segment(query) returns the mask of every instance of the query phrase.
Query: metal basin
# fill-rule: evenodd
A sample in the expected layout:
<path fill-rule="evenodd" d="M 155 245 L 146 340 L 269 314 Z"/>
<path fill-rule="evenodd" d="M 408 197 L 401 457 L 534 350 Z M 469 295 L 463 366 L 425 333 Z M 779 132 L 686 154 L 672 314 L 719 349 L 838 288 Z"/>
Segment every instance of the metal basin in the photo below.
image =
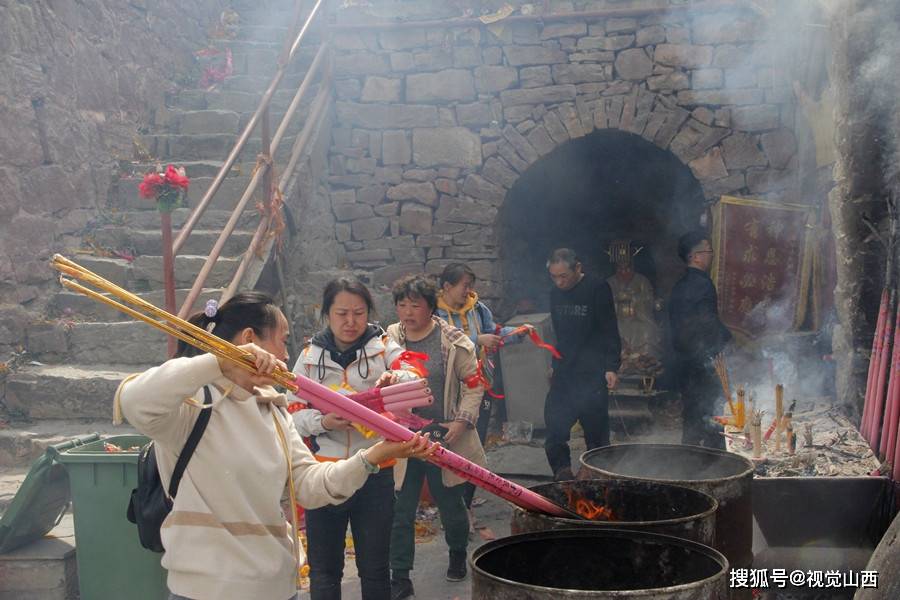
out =
<path fill-rule="evenodd" d="M 714 542 L 715 518 L 718 502 L 708 494 L 699 491 L 677 486 L 650 482 L 609 480 L 584 480 L 543 484 L 531 487 L 533 491 L 575 511 L 573 499 L 578 498 L 593 502 L 613 512 L 609 520 L 595 520 L 587 521 L 549 516 L 514 507 L 511 522 L 512 534 L 540 531 L 576 528 L 623 529 L 659 533 L 692 540 L 711 547 Z"/>
<path fill-rule="evenodd" d="M 488 543 L 475 550 L 472 556 L 473 600 L 556 600 L 562 598 L 593 599 L 636 598 L 643 600 L 725 600 L 728 596 L 727 582 L 728 562 L 719 552 L 695 542 L 653 533 L 608 529 L 578 529 L 537 532 L 515 535 Z"/>

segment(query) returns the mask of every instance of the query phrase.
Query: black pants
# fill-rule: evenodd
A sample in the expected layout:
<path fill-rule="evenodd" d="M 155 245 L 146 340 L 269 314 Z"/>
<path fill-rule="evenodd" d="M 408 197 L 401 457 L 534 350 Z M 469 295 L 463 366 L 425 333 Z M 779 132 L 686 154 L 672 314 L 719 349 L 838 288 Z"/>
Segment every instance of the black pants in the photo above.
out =
<path fill-rule="evenodd" d="M 486 439 L 493 408 L 493 399 L 489 394 L 485 393 L 482 398 L 479 410 L 478 418 L 476 424 L 476 430 L 483 447 Z M 467 508 L 471 508 L 476 486 L 471 483 L 467 482 L 464 484 L 463 496 L 464 502 Z"/>
<path fill-rule="evenodd" d="M 588 450 L 609 445 L 610 437 L 608 406 L 608 391 L 604 381 L 601 385 L 594 381 L 587 381 L 582 376 L 554 376 L 545 402 L 544 415 L 546 429 L 545 450 L 549 464 L 554 474 L 563 468 L 571 468 L 571 458 L 568 443 L 570 439 L 570 431 L 575 422 L 580 422 L 583 429 Z"/>
<path fill-rule="evenodd" d="M 719 433 L 722 429 L 710 420 L 716 413 L 717 400 L 722 396 L 721 385 L 712 366 L 701 362 L 691 362 L 685 361 L 679 365 L 679 389 L 681 393 L 683 429 L 682 444 L 703 446 L 710 448 L 725 449 L 725 438 Z"/>
<path fill-rule="evenodd" d="M 340 600 L 344 561 L 345 539 L 348 522 L 351 526 L 356 556 L 356 564 L 361 583 L 361 596 L 363 600 L 390 600 L 389 546 L 393 519 L 394 491 L 393 469 L 389 468 L 370 476 L 362 488 L 342 504 L 306 511 L 306 520 L 310 574 L 310 599 L 315 600 Z"/>

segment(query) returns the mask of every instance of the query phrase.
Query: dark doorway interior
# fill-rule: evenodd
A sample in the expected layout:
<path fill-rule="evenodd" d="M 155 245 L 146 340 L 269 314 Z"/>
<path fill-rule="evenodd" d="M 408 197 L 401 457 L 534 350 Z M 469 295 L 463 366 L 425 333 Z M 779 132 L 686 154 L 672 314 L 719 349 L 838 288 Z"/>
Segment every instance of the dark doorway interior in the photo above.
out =
<path fill-rule="evenodd" d="M 606 251 L 613 240 L 630 239 L 643 250 L 635 256 L 635 269 L 649 278 L 657 296 L 665 298 L 684 269 L 676 254 L 677 238 L 687 230 L 699 226 L 705 203 L 701 187 L 688 168 L 672 154 L 635 135 L 616 131 L 600 131 L 567 143 L 541 159 L 524 173 L 509 192 L 500 217 L 504 294 L 510 310 L 519 305 L 520 311 L 547 311 L 550 282 L 545 269 L 546 258 L 555 247 L 572 246 L 582 258 L 587 270 L 606 278 L 614 271 Z"/>

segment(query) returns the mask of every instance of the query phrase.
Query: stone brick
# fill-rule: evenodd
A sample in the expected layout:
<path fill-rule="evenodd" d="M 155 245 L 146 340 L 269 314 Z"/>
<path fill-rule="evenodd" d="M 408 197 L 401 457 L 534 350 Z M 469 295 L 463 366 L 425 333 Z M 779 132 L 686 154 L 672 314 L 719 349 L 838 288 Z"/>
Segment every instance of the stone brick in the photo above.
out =
<path fill-rule="evenodd" d="M 545 65 L 563 63 L 568 61 L 567 54 L 561 50 L 544 46 L 504 46 L 503 51 L 509 66 Z"/>
<path fill-rule="evenodd" d="M 664 27 L 657 25 L 640 28 L 636 33 L 636 46 L 640 47 L 659 44 L 666 41 L 666 33 Z"/>
<path fill-rule="evenodd" d="M 413 161 L 420 166 L 446 166 L 468 168 L 479 166 L 481 162 L 481 142 L 480 137 L 469 130 L 461 127 L 450 127 L 448 128 L 417 128 L 413 130 Z"/>
<path fill-rule="evenodd" d="M 632 46 L 635 41 L 635 36 L 631 34 L 626 35 L 621 35 L 606 37 L 584 37 L 579 39 L 577 43 L 577 50 L 581 52 L 597 50 L 612 51 L 618 51 Z"/>
<path fill-rule="evenodd" d="M 490 125 L 494 121 L 494 117 L 490 104 L 478 102 L 470 104 L 461 104 L 456 106 L 456 114 L 459 125 L 466 126 Z"/>
<path fill-rule="evenodd" d="M 352 231 L 350 223 L 335 223 L 335 232 L 336 238 L 338 242 L 346 242 L 352 239 Z"/>
<path fill-rule="evenodd" d="M 433 106 L 424 106 L 393 104 L 388 105 L 376 104 L 362 104 L 338 101 L 336 104 L 338 119 L 341 123 L 368 129 L 398 129 L 418 127 L 429 127 L 438 125 L 438 117 L 437 108 Z"/>
<path fill-rule="evenodd" d="M 535 88 L 502 91 L 500 95 L 504 108 L 520 105 L 543 104 L 554 104 L 574 100 L 576 96 L 576 89 L 574 85 L 559 85 Z"/>
<path fill-rule="evenodd" d="M 388 202 L 388 203 L 377 205 L 379 206 L 374 207 L 374 213 L 379 216 L 388 217 L 392 217 L 398 215 L 400 206 L 399 202 Z"/>
<path fill-rule="evenodd" d="M 519 78 L 517 69 L 511 67 L 501 66 L 481 66 L 474 69 L 474 81 L 476 90 L 481 93 L 492 93 L 501 91 L 517 85 Z"/>
<path fill-rule="evenodd" d="M 360 188 L 357 192 L 357 200 L 360 202 L 372 205 L 380 204 L 384 200 L 388 186 L 382 185 L 374 185 Z"/>
<path fill-rule="evenodd" d="M 503 55 L 501 48 L 494 46 L 482 48 L 482 60 L 485 65 L 501 65 Z"/>
<path fill-rule="evenodd" d="M 716 46 L 713 61 L 713 66 L 720 68 L 735 68 L 748 63 L 752 57 L 752 52 L 749 48 L 742 46 L 726 45 Z"/>
<path fill-rule="evenodd" d="M 745 187 L 745 177 L 743 172 L 739 172 L 724 178 L 713 180 L 705 180 L 701 182 L 705 197 L 710 198 L 717 198 L 722 195 L 736 192 Z"/>
<path fill-rule="evenodd" d="M 338 204 L 333 207 L 335 218 L 339 221 L 351 221 L 359 219 L 372 217 L 374 214 L 371 206 L 367 204 Z"/>
<path fill-rule="evenodd" d="M 556 144 L 560 145 L 569 140 L 569 135 L 558 114 L 554 111 L 548 111 L 544 117 L 544 124 L 549 134 Z"/>
<path fill-rule="evenodd" d="M 458 192 L 458 186 L 456 181 L 452 179 L 440 178 L 435 180 L 434 184 L 436 189 L 440 193 L 455 196 Z"/>
<path fill-rule="evenodd" d="M 556 145 L 550 137 L 545 127 L 541 125 L 537 125 L 527 133 L 526 138 L 529 142 L 537 151 L 542 156 L 547 154 L 554 150 Z"/>
<path fill-rule="evenodd" d="M 426 182 L 434 181 L 437 175 L 437 171 L 434 169 L 406 169 L 403 174 L 403 178 L 407 180 Z"/>
<path fill-rule="evenodd" d="M 571 64 L 552 65 L 552 74 L 554 82 L 558 84 L 572 84 L 605 81 L 611 79 L 612 71 L 608 65 L 600 64 Z"/>
<path fill-rule="evenodd" d="M 503 112 L 504 121 L 515 124 L 530 119 L 533 111 L 532 105 L 522 105 L 520 106 L 508 107 Z"/>
<path fill-rule="evenodd" d="M 502 158 L 496 157 L 490 157 L 485 163 L 481 173 L 484 178 L 493 183 L 508 189 L 512 187 L 518 178 L 517 174 Z"/>
<path fill-rule="evenodd" d="M 376 168 L 375 177 L 375 183 L 381 183 L 398 184 L 402 182 L 403 170 L 401 166 L 387 166 Z"/>
<path fill-rule="evenodd" d="M 379 45 L 386 50 L 405 50 L 427 46 L 426 33 L 425 29 L 399 29 L 382 31 L 378 35 Z"/>
<path fill-rule="evenodd" d="M 399 72 L 404 72 L 413 70 L 416 66 L 413 54 L 409 52 L 396 52 L 390 54 L 390 66 L 392 71 Z"/>
<path fill-rule="evenodd" d="M 334 82 L 335 89 L 338 99 L 343 100 L 358 100 L 361 96 L 362 85 L 359 80 L 354 78 L 355 79 L 340 79 Z"/>
<path fill-rule="evenodd" d="M 708 14 L 698 16 L 694 18 L 692 30 L 694 42 L 698 44 L 717 44 L 754 41 L 760 39 L 765 27 L 760 20 L 749 16 L 729 14 Z"/>
<path fill-rule="evenodd" d="M 559 23 L 551 23 L 544 26 L 541 33 L 541 39 L 545 40 L 563 37 L 578 37 L 586 35 L 587 31 L 586 23 L 581 22 L 569 23 L 561 22 Z"/>
<path fill-rule="evenodd" d="M 760 131 L 776 129 L 780 126 L 780 111 L 778 106 L 770 105 L 762 105 L 760 106 L 746 106 L 736 107 L 732 109 L 731 120 L 733 129 L 745 131 Z"/>
<path fill-rule="evenodd" d="M 715 89 L 723 87 L 723 73 L 721 69 L 697 69 L 692 72 L 692 88 L 697 90 L 708 89 Z"/>
<path fill-rule="evenodd" d="M 386 75 L 391 69 L 391 68 L 386 56 L 365 52 L 351 52 L 349 53 L 339 53 L 334 56 L 334 71 L 337 76 L 350 75 L 348 76 L 363 75 Z"/>
<path fill-rule="evenodd" d="M 356 220 L 352 222 L 352 229 L 353 239 L 359 241 L 378 239 L 384 236 L 389 224 L 388 219 L 383 217 L 372 217 L 372 218 Z"/>
<path fill-rule="evenodd" d="M 395 79 L 373 76 L 366 78 L 361 94 L 361 102 L 400 102 L 401 98 L 401 80 Z"/>
<path fill-rule="evenodd" d="M 642 48 L 635 48 L 621 51 L 616 58 L 615 63 L 615 68 L 617 76 L 622 79 L 629 80 L 642 80 L 647 78 L 653 72 L 653 63 Z"/>
<path fill-rule="evenodd" d="M 471 74 L 468 70 L 456 69 L 449 69 L 433 73 L 410 74 L 406 78 L 406 101 L 416 103 L 475 100 L 474 82 Z"/>
<path fill-rule="evenodd" d="M 529 164 L 535 162 L 539 157 L 539 153 L 531 145 L 514 127 L 508 125 L 503 130 L 504 136 L 515 151 Z"/>
<path fill-rule="evenodd" d="M 531 88 L 551 85 L 553 82 L 550 66 L 535 66 L 533 67 L 524 67 L 519 70 L 520 87 L 524 88 Z"/>
<path fill-rule="evenodd" d="M 713 48 L 706 46 L 687 45 L 681 44 L 661 44 L 655 47 L 654 59 L 657 63 L 668 66 L 687 68 L 695 68 L 707 66 L 713 61 Z"/>
<path fill-rule="evenodd" d="M 18 213 L 20 206 L 24 200 L 18 182 L 18 178 L 14 175 L 12 170 L 7 168 L 0 168 L 0 200 L 0 221 L 6 222 Z"/>
<path fill-rule="evenodd" d="M 678 103 L 681 105 L 745 105 L 760 104 L 764 101 L 763 90 L 757 89 L 747 89 L 743 90 L 686 90 L 678 93 Z"/>
<path fill-rule="evenodd" d="M 701 181 L 713 179 L 720 179 L 728 176 L 728 171 L 725 166 L 722 156 L 722 152 L 720 148 L 716 147 L 703 156 L 692 161 L 688 165 L 695 177 Z"/>
<path fill-rule="evenodd" d="M 466 198 L 456 198 L 445 196 L 441 198 L 440 205 L 435 214 L 435 218 L 440 221 L 444 221 L 462 223 L 485 224 L 491 224 L 495 221 L 497 214 L 496 208 L 479 203 L 474 200 Z"/>
<path fill-rule="evenodd" d="M 346 256 L 351 263 L 358 264 L 384 263 L 392 259 L 391 250 L 387 249 L 363 249 L 365 250 L 351 251 L 347 252 Z"/>
<path fill-rule="evenodd" d="M 399 249 L 392 249 L 391 251 L 394 261 L 401 263 L 424 262 L 426 258 L 426 252 L 424 248 L 401 248 Z M 402 230 L 402 216 L 401 218 L 401 232 Z"/>
<path fill-rule="evenodd" d="M 494 206 L 499 206 L 503 201 L 506 195 L 505 189 L 488 181 L 479 175 L 471 174 L 466 179 L 462 187 L 462 192 L 467 195 L 473 198 L 482 200 Z"/>
<path fill-rule="evenodd" d="M 411 147 L 409 137 L 407 131 L 397 130 L 388 130 L 383 132 L 382 137 L 382 163 L 385 165 L 402 165 L 410 163 L 411 159 Z"/>
<path fill-rule="evenodd" d="M 768 163 L 767 159 L 759 149 L 756 138 L 752 136 L 744 134 L 736 133 L 723 140 L 722 144 L 726 166 L 730 170 L 737 170 L 757 166 L 766 166 Z"/>
<path fill-rule="evenodd" d="M 426 266 L 420 262 L 415 263 L 408 263 L 389 265 L 376 269 L 372 274 L 372 283 L 375 285 L 389 286 L 402 277 L 408 275 L 422 273 Z"/>
<path fill-rule="evenodd" d="M 612 18 L 607 20 L 605 29 L 607 34 L 622 33 L 629 33 L 634 32 L 637 28 L 637 20 L 633 18 Z"/>
<path fill-rule="evenodd" d="M 690 82 L 686 73 L 678 71 L 667 74 L 654 76 L 647 78 L 647 87 L 652 91 L 673 91 L 682 90 L 690 88 Z"/>
<path fill-rule="evenodd" d="M 481 64 L 481 51 L 479 47 L 475 46 L 453 46 L 453 64 L 454 68 L 468 68 L 475 67 Z"/>
<path fill-rule="evenodd" d="M 433 184 L 429 182 L 405 182 L 396 186 L 389 188 L 387 194 L 387 199 L 396 201 L 413 200 L 429 206 L 436 206 L 438 199 L 437 193 Z"/>
<path fill-rule="evenodd" d="M 617 53 L 609 51 L 591 51 L 589 52 L 576 52 L 569 55 L 570 62 L 576 63 L 581 62 L 613 62 Z"/>
<path fill-rule="evenodd" d="M 429 234 L 432 230 L 432 211 L 430 208 L 412 203 L 404 203 L 401 209 L 400 218 L 400 229 L 401 233 L 416 234 Z"/>
<path fill-rule="evenodd" d="M 797 146 L 796 139 L 793 132 L 788 129 L 779 129 L 781 130 L 765 133 L 761 137 L 761 144 L 764 152 L 773 168 L 780 169 L 787 167 L 797 151 Z"/>
<path fill-rule="evenodd" d="M 453 245 L 453 236 L 448 234 L 433 234 L 419 235 L 416 239 L 416 245 L 420 247 L 432 248 L 437 247 L 445 247 Z"/>
<path fill-rule="evenodd" d="M 671 44 L 691 44 L 691 32 L 687 27 L 670 25 L 665 27 L 666 31 L 666 41 Z"/>

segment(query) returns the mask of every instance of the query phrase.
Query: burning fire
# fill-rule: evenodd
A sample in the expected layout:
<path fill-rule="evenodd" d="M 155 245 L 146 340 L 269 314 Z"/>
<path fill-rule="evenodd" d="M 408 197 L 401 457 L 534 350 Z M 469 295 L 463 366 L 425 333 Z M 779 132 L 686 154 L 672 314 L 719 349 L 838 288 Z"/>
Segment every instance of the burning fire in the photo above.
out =
<path fill-rule="evenodd" d="M 615 520 L 612 509 L 607 506 L 602 505 L 590 500 L 583 495 L 579 493 L 572 487 L 568 487 L 565 491 L 567 498 L 568 506 L 578 514 L 590 520 L 599 520 L 610 521 Z"/>

